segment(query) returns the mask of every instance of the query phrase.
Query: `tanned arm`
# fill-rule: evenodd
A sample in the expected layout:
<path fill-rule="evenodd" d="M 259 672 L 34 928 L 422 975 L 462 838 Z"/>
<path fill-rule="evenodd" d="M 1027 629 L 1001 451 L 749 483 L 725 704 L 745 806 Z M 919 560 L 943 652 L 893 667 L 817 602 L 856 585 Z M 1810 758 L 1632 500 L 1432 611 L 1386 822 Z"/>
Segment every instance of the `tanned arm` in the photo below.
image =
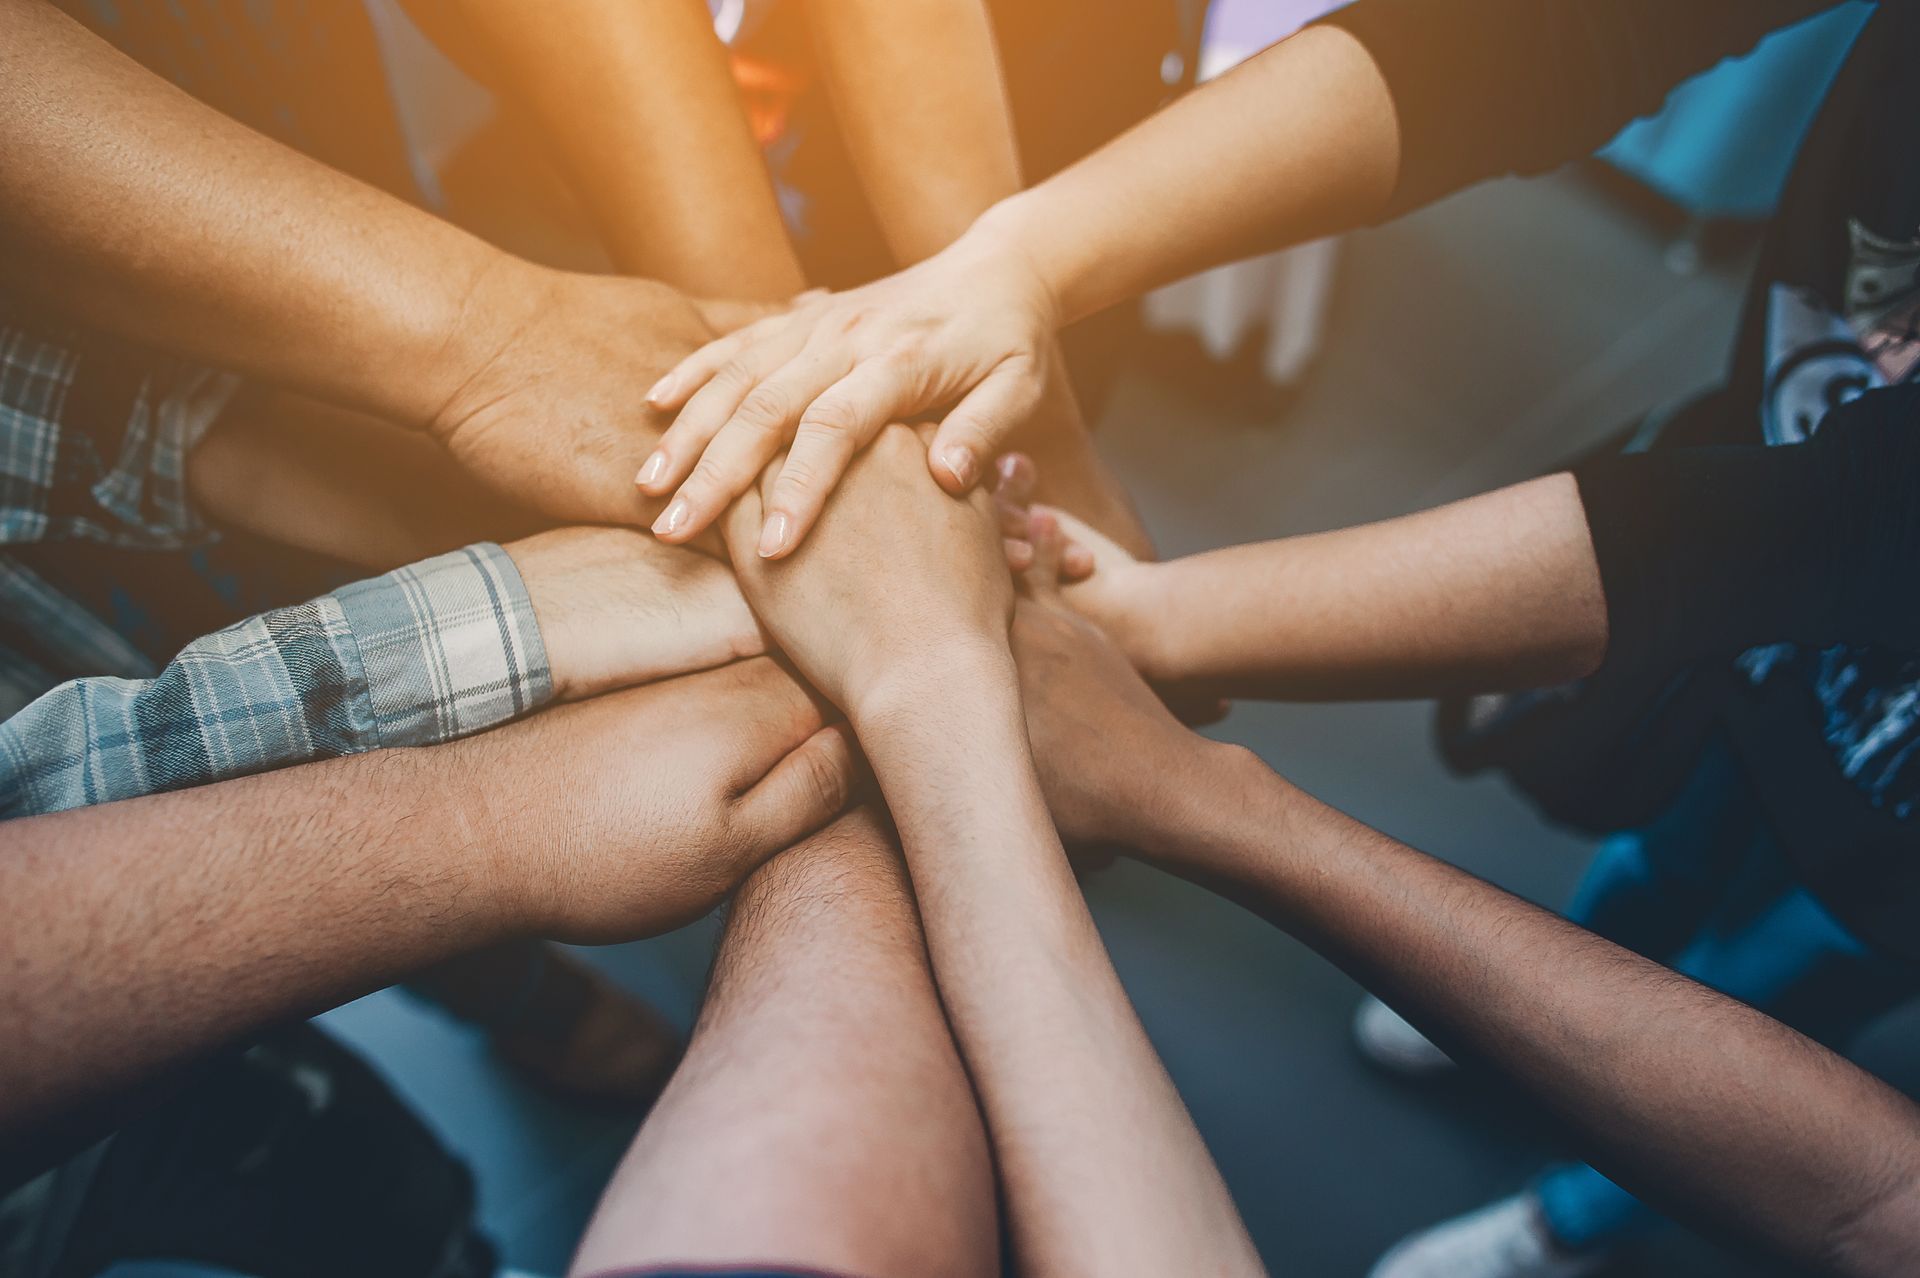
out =
<path fill-rule="evenodd" d="M 708 910 L 756 863 L 832 818 L 851 789 L 849 744 L 799 685 L 770 661 L 757 660 L 559 709 L 486 735 L 426 749 L 392 750 L 0 825 L 0 969 L 0 1142 L 31 1166 L 112 1123 L 114 1102 L 162 1072 L 275 1019 L 314 1013 L 456 953 L 514 936 L 544 935 L 588 944 L 629 939 L 673 928 Z"/>

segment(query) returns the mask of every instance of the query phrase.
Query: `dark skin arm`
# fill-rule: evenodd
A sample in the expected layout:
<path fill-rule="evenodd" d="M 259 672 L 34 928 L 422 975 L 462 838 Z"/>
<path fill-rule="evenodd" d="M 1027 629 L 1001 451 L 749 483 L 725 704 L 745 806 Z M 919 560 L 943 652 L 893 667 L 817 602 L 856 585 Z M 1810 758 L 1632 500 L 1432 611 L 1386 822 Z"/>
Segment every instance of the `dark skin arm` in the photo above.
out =
<path fill-rule="evenodd" d="M 1068 839 L 1123 844 L 1173 872 L 1210 887 L 1292 932 L 1383 996 L 1442 1044 L 1491 1063 L 1584 1134 L 1597 1166 L 1652 1202 L 1754 1248 L 1826 1272 L 1875 1276 L 1905 1273 L 1920 1250 L 1920 1108 L 1869 1075 L 1780 1024 L 1431 857 L 1399 844 L 1299 792 L 1245 750 L 1200 738 L 1175 722 L 1105 635 L 1061 604 L 1049 581 L 1058 543 L 1042 518 L 1035 544 L 1034 597 L 1021 605 L 1014 632 L 1035 756 L 1054 817 Z M 1130 743 L 1126 751 L 1099 748 L 1114 739 Z"/>

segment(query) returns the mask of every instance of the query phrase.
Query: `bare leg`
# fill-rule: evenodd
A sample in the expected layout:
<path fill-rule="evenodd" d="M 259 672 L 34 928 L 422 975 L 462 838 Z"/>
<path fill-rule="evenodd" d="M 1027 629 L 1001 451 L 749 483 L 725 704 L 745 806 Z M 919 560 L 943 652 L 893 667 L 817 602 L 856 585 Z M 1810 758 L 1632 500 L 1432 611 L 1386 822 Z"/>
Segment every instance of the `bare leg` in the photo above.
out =
<path fill-rule="evenodd" d="M 979 1275 L 997 1273 L 999 1249 L 994 1184 L 986 1134 L 935 990 L 907 878 L 891 833 L 872 810 L 860 810 L 769 862 L 740 889 L 718 952 L 710 990 L 685 1060 L 606 1191 L 573 1265 L 576 1276 L 644 1265 L 754 1263 L 812 1267 L 852 1275 Z"/>

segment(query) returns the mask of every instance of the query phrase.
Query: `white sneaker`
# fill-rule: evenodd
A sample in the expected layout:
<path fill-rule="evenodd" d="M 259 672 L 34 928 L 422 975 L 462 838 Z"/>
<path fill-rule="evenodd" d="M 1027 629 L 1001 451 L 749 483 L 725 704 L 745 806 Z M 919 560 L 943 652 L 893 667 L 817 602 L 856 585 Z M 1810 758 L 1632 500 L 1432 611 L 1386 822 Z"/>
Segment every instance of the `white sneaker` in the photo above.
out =
<path fill-rule="evenodd" d="M 1421 1077 L 1442 1073 L 1455 1067 L 1453 1059 L 1385 1003 L 1369 994 L 1357 1008 L 1352 1025 L 1353 1037 L 1361 1053 L 1376 1065 L 1401 1075 Z"/>
<path fill-rule="evenodd" d="M 1368 1278 L 1581 1278 L 1600 1269 L 1609 1257 L 1601 1253 L 1570 1255 L 1562 1251 L 1549 1234 L 1534 1195 L 1522 1193 L 1416 1233 L 1398 1243 L 1376 1262 Z"/>

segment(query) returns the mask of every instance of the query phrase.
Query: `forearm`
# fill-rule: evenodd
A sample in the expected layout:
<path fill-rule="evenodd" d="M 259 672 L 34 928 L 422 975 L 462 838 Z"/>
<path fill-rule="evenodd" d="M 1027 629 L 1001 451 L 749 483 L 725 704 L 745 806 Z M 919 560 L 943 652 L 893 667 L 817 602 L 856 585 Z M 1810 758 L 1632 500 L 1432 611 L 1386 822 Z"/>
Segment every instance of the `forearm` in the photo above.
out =
<path fill-rule="evenodd" d="M 1205 745 L 1177 813 L 1143 839 L 1169 868 L 1215 887 L 1301 937 L 1450 1047 L 1490 1061 L 1584 1133 L 1598 1165 L 1629 1188 L 1744 1240 L 1838 1273 L 1889 1274 L 1920 1245 L 1913 1205 L 1920 1193 L 1920 1110 L 1870 1076 L 1763 1015 L 1703 988 L 1446 864 L 1406 848 L 1302 795 L 1243 753 Z"/>
<path fill-rule="evenodd" d="M 445 752 L 392 752 L 226 783 L 216 787 L 12 822 L 0 830 L 0 897 L 11 923 L 0 931 L 0 960 L 10 975 L 0 1001 L 0 1143 L 25 1153 L 71 1139 L 74 1126 L 111 1119 L 97 1108 L 166 1070 L 272 1020 L 311 1013 L 379 987 L 413 969 L 507 935 L 511 906 L 487 870 L 511 850 L 478 815 L 488 810 L 453 746 Z"/>
<path fill-rule="evenodd" d="M 153 76 L 42 0 L 0 0 L 0 153 L 0 220 L 8 280 L 86 321 L 177 353 L 263 375 L 401 421 L 421 425 L 452 396 L 472 360 L 456 336 L 473 329 L 468 304 L 522 266 L 460 231 L 255 134 Z"/>
<path fill-rule="evenodd" d="M 1388 88 L 1365 48 L 1344 31 L 1312 27 L 1183 98 L 1085 159 L 992 209 L 976 224 L 976 233 L 1026 259 L 1047 283 L 1062 325 L 1206 266 L 1332 233 L 1369 219 L 1386 206 L 1399 161 L 1397 124 Z"/>
<path fill-rule="evenodd" d="M 853 166 L 897 264 L 906 265 L 932 255 L 955 239 L 989 206 L 1019 190 L 1021 182 L 1018 152 L 989 15 L 982 0 L 849 0 L 808 8 L 817 56 Z"/>
<path fill-rule="evenodd" d="M 783 299 L 803 289 L 804 279 L 785 231 L 766 167 L 742 109 L 727 58 L 704 0 L 563 0 L 544 6 L 533 21 L 520 0 L 409 0 L 408 8 L 436 34 L 476 45 L 492 78 L 537 118 L 622 271 L 661 280 L 700 296 Z"/>
<path fill-rule="evenodd" d="M 1111 966 L 1052 828 L 1034 777 L 1010 666 L 997 672 L 989 663 L 979 674 L 905 700 L 903 713 L 856 716 L 856 726 L 900 831 L 943 999 L 986 1111 L 1022 1268 L 1035 1273 L 1258 1273 L 1260 1265 L 1210 1157 L 1140 1025 Z"/>
<path fill-rule="evenodd" d="M 1591 673 L 1606 651 L 1607 609 L 1579 495 L 1571 476 L 1559 474 L 1401 518 L 1339 531 L 1240 546 L 1134 569 L 1142 589 L 1127 592 L 1119 631 L 1149 677 L 1170 682 L 1197 682 L 1233 695 L 1298 699 L 1318 697 L 1426 697 L 1442 693 L 1543 686 Z"/>

